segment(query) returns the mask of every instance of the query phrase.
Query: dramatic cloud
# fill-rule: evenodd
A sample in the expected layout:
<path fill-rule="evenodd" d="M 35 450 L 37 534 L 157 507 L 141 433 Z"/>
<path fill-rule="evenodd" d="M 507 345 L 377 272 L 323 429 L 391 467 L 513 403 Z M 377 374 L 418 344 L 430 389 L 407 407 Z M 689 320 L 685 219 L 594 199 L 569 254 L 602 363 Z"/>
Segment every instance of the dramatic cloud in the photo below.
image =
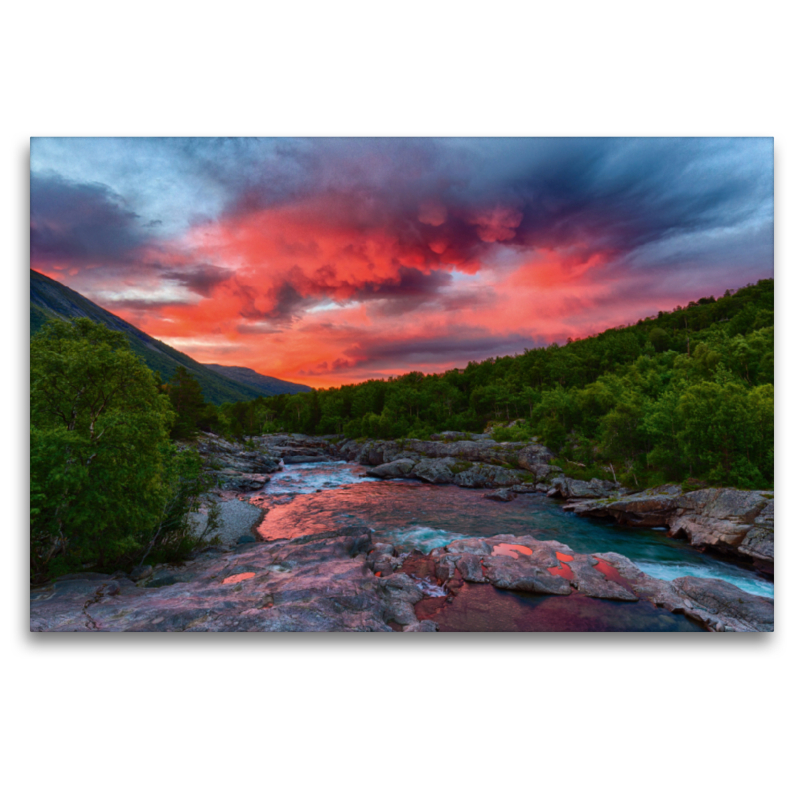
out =
<path fill-rule="evenodd" d="M 773 274 L 773 192 L 772 140 L 766 139 L 34 139 L 31 156 L 31 264 L 198 359 L 252 367 L 264 373 L 324 386 L 417 369 L 436 370 L 594 332 Z"/>

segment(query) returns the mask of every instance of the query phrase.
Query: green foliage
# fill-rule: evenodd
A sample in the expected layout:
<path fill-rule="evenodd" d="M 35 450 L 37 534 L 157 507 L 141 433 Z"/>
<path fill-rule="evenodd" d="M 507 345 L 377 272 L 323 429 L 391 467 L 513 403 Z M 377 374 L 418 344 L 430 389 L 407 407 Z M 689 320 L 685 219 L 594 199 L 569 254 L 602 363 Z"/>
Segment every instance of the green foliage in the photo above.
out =
<path fill-rule="evenodd" d="M 31 340 L 31 576 L 38 579 L 88 566 L 103 569 L 132 562 L 140 557 L 170 510 L 181 487 L 188 460 L 177 455 L 167 436 L 175 417 L 168 398 L 159 391 L 154 374 L 131 352 L 124 335 L 82 317 L 69 323 L 58 320 L 46 324 Z"/>
<path fill-rule="evenodd" d="M 765 280 L 719 298 L 707 297 L 624 328 L 610 329 L 594 337 L 527 351 L 515 357 L 495 358 L 437 375 L 410 374 L 291 397 L 266 398 L 222 408 L 220 426 L 229 433 L 247 435 L 278 431 L 380 438 L 425 437 L 442 430 L 482 433 L 490 423 L 495 440 L 523 441 L 534 436 L 563 457 L 568 475 L 607 478 L 613 476 L 635 488 L 692 478 L 709 483 L 766 487 L 773 482 L 774 281 Z"/>
<path fill-rule="evenodd" d="M 201 385 L 184 367 L 178 366 L 170 382 L 166 386 L 166 391 L 175 412 L 175 417 L 170 433 L 173 439 L 183 440 L 191 438 L 196 435 L 199 430 L 212 430 L 218 426 L 218 413 L 216 407 L 205 402 Z"/>

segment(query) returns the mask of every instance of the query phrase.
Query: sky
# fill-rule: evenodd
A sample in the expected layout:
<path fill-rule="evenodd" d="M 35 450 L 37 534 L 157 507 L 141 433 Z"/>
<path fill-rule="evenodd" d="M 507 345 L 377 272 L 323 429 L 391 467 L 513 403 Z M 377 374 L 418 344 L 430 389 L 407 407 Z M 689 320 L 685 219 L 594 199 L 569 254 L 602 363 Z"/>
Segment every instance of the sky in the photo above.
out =
<path fill-rule="evenodd" d="M 769 138 L 489 138 L 329 138 L 281 139 L 35 138 L 31 140 L 31 267 L 66 285 L 152 335 L 202 362 L 249 367 L 260 373 L 321 388 L 418 371 L 433 372 L 585 336 L 773 276 L 773 140 Z"/>

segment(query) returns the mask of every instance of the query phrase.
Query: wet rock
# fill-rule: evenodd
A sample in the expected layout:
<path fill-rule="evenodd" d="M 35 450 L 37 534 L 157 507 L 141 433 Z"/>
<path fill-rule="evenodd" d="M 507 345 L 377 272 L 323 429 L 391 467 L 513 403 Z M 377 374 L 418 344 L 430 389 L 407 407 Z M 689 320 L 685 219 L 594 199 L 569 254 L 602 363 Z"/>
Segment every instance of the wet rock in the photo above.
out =
<path fill-rule="evenodd" d="M 484 498 L 500 502 L 511 502 L 516 496 L 515 490 L 508 488 L 501 488 L 483 495 Z"/>
<path fill-rule="evenodd" d="M 625 601 L 635 601 L 639 599 L 636 594 L 617 582 L 609 578 L 597 569 L 599 562 L 596 558 L 588 556 L 570 561 L 569 566 L 572 575 L 569 582 L 581 593 L 589 597 Z"/>
<path fill-rule="evenodd" d="M 708 625 L 712 622 L 717 630 L 773 631 L 774 627 L 774 602 L 770 599 L 749 594 L 725 581 L 714 579 L 702 579 L 694 577 L 680 577 L 671 582 L 691 603 L 690 615 Z"/>
<path fill-rule="evenodd" d="M 629 590 L 640 598 L 673 612 L 681 613 L 703 625 L 709 631 L 761 632 L 774 630 L 774 603 L 772 599 L 750 594 L 725 581 L 692 577 L 681 577 L 669 582 L 657 579 L 643 573 L 627 558 L 615 553 L 603 553 L 593 556 L 610 564 L 617 570 L 622 581 Z"/>
<path fill-rule="evenodd" d="M 379 579 L 379 586 L 385 600 L 385 608 L 384 617 L 387 622 L 395 622 L 405 626 L 417 622 L 416 616 L 413 605 L 423 599 L 424 595 L 411 577 L 403 573 L 397 573 L 388 578 Z"/>
<path fill-rule="evenodd" d="M 545 541 L 528 536 L 499 535 L 494 537 L 456 540 L 433 556 L 437 579 L 450 581 L 459 573 L 470 583 L 488 583 L 501 590 L 568 596 L 572 593 L 588 597 L 621 602 L 645 601 L 671 612 L 683 614 L 701 624 L 709 631 L 767 631 L 773 628 L 773 601 L 749 594 L 726 582 L 714 579 L 680 578 L 670 582 L 650 577 L 637 568 L 629 559 L 614 553 L 588 555 L 575 553 L 568 547 L 556 541 Z"/>
<path fill-rule="evenodd" d="M 195 560 L 183 569 L 157 571 L 156 576 L 164 584 L 144 587 L 120 581 L 118 593 L 98 592 L 104 582 L 95 579 L 68 581 L 40 591 L 31 597 L 31 630 L 59 630 L 319 631 L 354 630 L 391 632 L 388 619 L 407 626 L 417 622 L 412 605 L 423 596 L 409 576 L 395 574 L 383 582 L 367 569 L 365 550 L 374 548 L 369 528 L 352 527 L 296 539 L 261 543 Z M 222 583 L 226 577 L 247 576 L 238 582 Z M 89 600 L 90 621 L 82 610 Z"/>
<path fill-rule="evenodd" d="M 472 553 L 465 553 L 455 557 L 454 565 L 464 580 L 468 582 L 477 583 L 485 583 L 487 580 L 483 573 L 482 561 L 479 555 Z"/>
<path fill-rule="evenodd" d="M 401 478 L 408 477 L 414 468 L 416 462 L 414 460 L 402 458 L 391 462 L 367 469 L 366 476 L 373 477 L 384 479 Z"/>
<path fill-rule="evenodd" d="M 772 493 L 721 488 L 702 489 L 684 494 L 678 485 L 668 485 L 608 500 L 576 501 L 565 504 L 565 509 L 583 516 L 609 517 L 620 524 L 642 527 L 667 527 L 671 537 L 685 537 L 695 547 L 712 549 L 744 558 L 767 570 L 774 560 L 774 502 Z"/>
<path fill-rule="evenodd" d="M 416 622 L 406 626 L 403 630 L 403 632 L 438 632 L 438 624 L 432 620 L 421 620 L 423 621 Z"/>
<path fill-rule="evenodd" d="M 326 455 L 308 454 L 300 454 L 302 455 L 283 456 L 284 464 L 319 463 L 328 462 L 332 461 L 330 457 Z"/>
<path fill-rule="evenodd" d="M 263 488 L 270 479 L 267 475 L 251 473 L 240 473 L 230 469 L 216 471 L 217 483 L 219 489 L 237 492 L 249 492 L 256 491 Z"/>
<path fill-rule="evenodd" d="M 458 463 L 455 458 L 448 457 L 444 458 L 423 458 L 415 465 L 411 474 L 416 477 L 429 483 L 438 484 L 447 484 L 455 482 L 456 474 L 453 470 L 458 468 Z"/>
<path fill-rule="evenodd" d="M 250 534 L 246 534 L 238 537 L 237 542 L 238 545 L 252 543 L 257 541 L 256 537 Z"/>

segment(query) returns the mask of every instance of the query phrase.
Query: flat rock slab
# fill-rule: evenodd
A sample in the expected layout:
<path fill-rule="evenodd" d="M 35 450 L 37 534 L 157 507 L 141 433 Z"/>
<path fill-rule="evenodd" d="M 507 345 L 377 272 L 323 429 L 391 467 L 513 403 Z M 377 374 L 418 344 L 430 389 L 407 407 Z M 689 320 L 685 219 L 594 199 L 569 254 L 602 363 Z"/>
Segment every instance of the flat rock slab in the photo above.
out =
<path fill-rule="evenodd" d="M 56 582 L 31 593 L 31 631 L 386 631 L 414 626 L 418 622 L 412 606 L 423 595 L 408 576 L 392 575 L 388 580 L 377 577 L 365 562 L 372 542 L 371 530 L 362 528 L 351 528 L 324 534 L 277 542 L 247 544 L 225 552 L 213 552 L 192 561 L 184 567 L 157 571 L 156 587 L 96 577 Z M 413 630 L 430 630 L 430 624 Z"/>

